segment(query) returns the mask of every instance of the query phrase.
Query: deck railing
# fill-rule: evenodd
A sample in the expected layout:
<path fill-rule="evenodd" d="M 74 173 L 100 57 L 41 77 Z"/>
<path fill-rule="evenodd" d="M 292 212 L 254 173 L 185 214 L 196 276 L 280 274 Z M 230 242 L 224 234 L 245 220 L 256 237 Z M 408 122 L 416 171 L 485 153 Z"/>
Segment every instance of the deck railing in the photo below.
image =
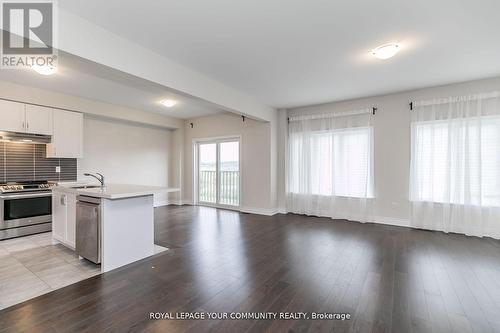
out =
<path fill-rule="evenodd" d="M 219 203 L 225 205 L 239 206 L 239 171 L 219 171 Z M 209 203 L 217 203 L 217 171 L 199 171 L 199 201 Z"/>

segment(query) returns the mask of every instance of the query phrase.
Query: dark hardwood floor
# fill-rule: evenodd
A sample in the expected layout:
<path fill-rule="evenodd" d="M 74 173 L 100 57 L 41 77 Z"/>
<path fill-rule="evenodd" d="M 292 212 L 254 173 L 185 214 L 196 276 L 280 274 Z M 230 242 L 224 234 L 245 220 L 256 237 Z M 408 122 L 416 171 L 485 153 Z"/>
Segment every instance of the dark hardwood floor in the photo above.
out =
<path fill-rule="evenodd" d="M 165 332 L 282 332 L 286 331 L 299 332 L 500 332 L 500 241 L 387 226 L 291 215 L 260 216 L 210 208 L 185 206 L 157 208 L 156 215 L 155 241 L 171 250 L 115 271 L 89 279 L 4 310 L 0 312 L 0 332 L 124 332 L 128 331 Z M 149 320 L 150 312 L 188 312 L 192 311 L 225 312 L 341 312 L 351 313 L 352 319 L 344 321 L 324 320 Z"/>

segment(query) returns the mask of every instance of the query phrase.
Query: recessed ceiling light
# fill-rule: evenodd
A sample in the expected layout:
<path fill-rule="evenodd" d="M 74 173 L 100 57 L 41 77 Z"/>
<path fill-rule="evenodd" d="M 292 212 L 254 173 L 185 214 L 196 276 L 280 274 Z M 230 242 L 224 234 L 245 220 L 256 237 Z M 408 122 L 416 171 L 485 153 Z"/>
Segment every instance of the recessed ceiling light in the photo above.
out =
<path fill-rule="evenodd" d="M 380 46 L 376 48 L 371 51 L 372 55 L 379 59 L 385 60 L 390 58 L 397 54 L 400 50 L 401 49 L 401 45 L 399 43 L 395 42 L 393 43 L 388 43 Z"/>
<path fill-rule="evenodd" d="M 167 99 L 160 102 L 160 103 L 166 107 L 169 108 L 175 106 L 177 103 L 177 101 L 171 99 Z"/>
<path fill-rule="evenodd" d="M 57 72 L 57 68 L 53 66 L 45 65 L 33 65 L 31 68 L 41 75 L 51 75 Z"/>

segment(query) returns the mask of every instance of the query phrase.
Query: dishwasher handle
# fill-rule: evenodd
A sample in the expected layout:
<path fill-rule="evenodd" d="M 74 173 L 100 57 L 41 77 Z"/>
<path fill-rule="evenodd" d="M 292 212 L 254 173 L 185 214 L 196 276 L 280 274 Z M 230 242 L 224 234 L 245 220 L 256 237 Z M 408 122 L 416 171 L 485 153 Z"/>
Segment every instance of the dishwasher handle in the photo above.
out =
<path fill-rule="evenodd" d="M 99 198 L 87 196 L 82 195 L 78 195 L 77 197 L 77 201 L 84 202 L 84 203 L 88 203 L 96 205 L 100 205 L 101 203 L 101 199 Z"/>

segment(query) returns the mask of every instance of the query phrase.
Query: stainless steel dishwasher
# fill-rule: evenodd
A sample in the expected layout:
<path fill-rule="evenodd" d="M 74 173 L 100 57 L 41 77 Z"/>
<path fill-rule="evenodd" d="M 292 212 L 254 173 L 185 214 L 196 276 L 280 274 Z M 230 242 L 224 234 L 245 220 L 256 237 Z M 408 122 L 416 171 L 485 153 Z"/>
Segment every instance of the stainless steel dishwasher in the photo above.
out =
<path fill-rule="evenodd" d="M 100 230 L 101 208 L 100 210 L 101 199 L 97 198 L 79 195 L 81 196 L 77 196 L 76 209 L 76 245 L 75 249 L 77 254 L 82 257 L 97 264 L 101 262 Z"/>

